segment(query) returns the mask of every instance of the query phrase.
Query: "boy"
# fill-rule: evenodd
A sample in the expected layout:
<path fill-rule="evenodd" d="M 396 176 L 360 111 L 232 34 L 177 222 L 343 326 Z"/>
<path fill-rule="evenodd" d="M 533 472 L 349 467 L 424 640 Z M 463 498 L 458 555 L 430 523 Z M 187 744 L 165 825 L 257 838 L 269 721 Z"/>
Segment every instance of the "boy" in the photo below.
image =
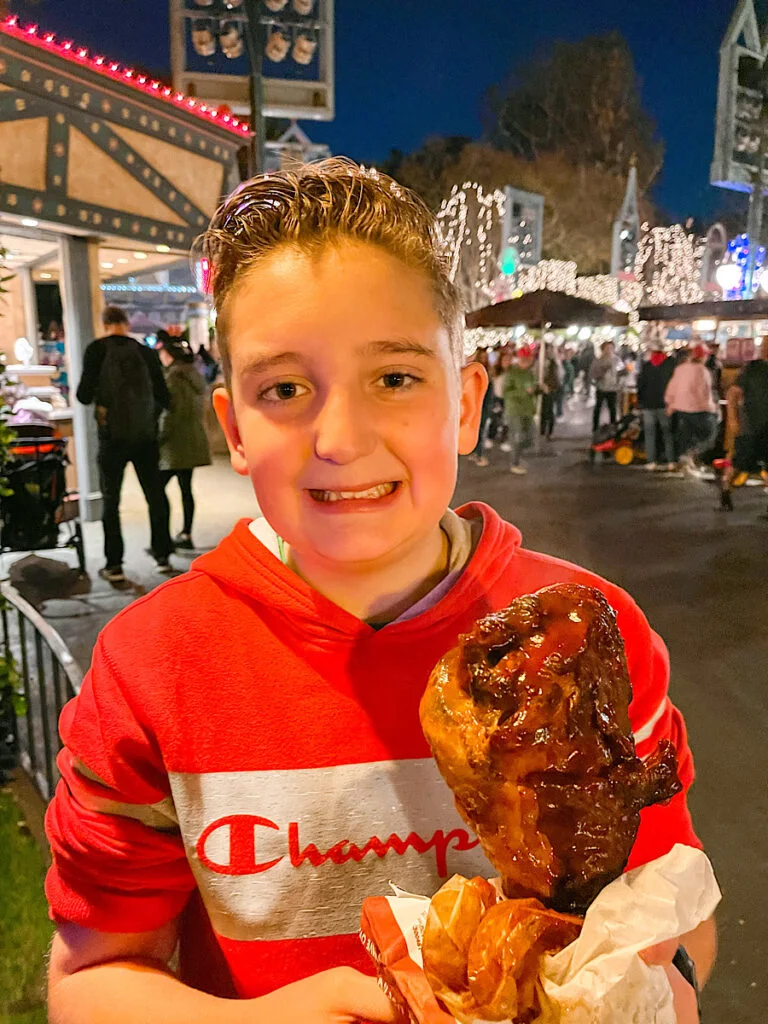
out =
<path fill-rule="evenodd" d="M 572 580 L 599 586 L 617 610 L 634 685 L 633 722 L 642 755 L 665 735 L 675 740 L 686 789 L 694 776 L 682 718 L 667 699 L 667 651 L 627 594 L 579 568 L 520 548 L 520 534 L 482 504 L 447 512 L 455 484 L 457 456 L 474 449 L 487 377 L 478 363 L 463 366 L 461 305 L 437 248 L 432 217 L 419 199 L 386 178 L 341 160 L 249 181 L 221 206 L 206 237 L 227 385 L 214 399 L 236 472 L 250 476 L 264 519 L 239 523 L 217 550 L 197 560 L 190 572 L 131 606 L 102 632 L 82 694 L 62 712 L 62 780 L 47 817 L 54 858 L 46 889 L 59 928 L 50 957 L 50 1019 L 56 1024 L 81 1022 L 331 1022 L 393 1020 L 393 1010 L 376 985 L 356 934 L 362 897 L 386 891 L 389 878 L 414 891 L 433 892 L 453 872 L 491 874 L 431 759 L 419 725 L 418 704 L 432 665 L 479 616 L 549 582 Z M 637 864 L 662 854 L 678 841 L 697 844 L 682 794 L 666 807 L 647 809 L 632 859 Z M 706 973 L 712 957 L 712 929 L 685 940 Z M 168 966 L 178 942 L 178 969 Z"/>

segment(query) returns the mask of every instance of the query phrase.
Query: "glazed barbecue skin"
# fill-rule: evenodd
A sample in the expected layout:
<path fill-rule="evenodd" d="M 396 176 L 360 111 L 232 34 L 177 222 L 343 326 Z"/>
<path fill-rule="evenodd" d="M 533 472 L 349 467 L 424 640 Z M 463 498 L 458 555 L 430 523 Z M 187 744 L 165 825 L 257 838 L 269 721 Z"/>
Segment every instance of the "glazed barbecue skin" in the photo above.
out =
<path fill-rule="evenodd" d="M 421 724 L 440 770 L 454 794 L 459 812 L 476 833 L 489 860 L 500 873 L 507 897 L 536 897 L 556 910 L 583 914 L 598 892 L 624 870 L 635 840 L 643 807 L 670 799 L 681 790 L 673 745 L 663 740 L 645 764 L 637 758 L 628 715 L 631 690 L 622 640 L 612 610 L 598 589 L 563 583 L 517 599 L 507 609 L 484 617 L 434 669 L 421 705 Z"/>

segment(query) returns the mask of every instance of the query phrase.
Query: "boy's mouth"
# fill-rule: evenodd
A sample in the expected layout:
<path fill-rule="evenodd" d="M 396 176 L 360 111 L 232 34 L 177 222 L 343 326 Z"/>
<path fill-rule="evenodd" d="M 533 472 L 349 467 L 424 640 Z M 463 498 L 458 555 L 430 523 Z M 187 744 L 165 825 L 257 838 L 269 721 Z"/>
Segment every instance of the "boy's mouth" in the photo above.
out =
<path fill-rule="evenodd" d="M 329 503 L 343 501 L 365 500 L 370 501 L 385 497 L 393 493 L 399 485 L 398 481 L 375 485 L 366 489 L 333 491 L 327 490 L 308 489 L 313 500 L 322 503 Z"/>

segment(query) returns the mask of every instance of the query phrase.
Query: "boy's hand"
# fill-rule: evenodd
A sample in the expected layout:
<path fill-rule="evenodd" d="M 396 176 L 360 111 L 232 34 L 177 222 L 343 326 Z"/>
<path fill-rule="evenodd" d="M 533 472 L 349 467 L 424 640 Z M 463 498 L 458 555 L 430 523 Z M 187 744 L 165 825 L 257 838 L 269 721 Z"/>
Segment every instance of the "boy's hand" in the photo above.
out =
<path fill-rule="evenodd" d="M 253 1002 L 254 1020 L 271 1024 L 295 1024 L 300 1021 L 304 1024 L 355 1024 L 360 1021 L 393 1024 L 397 1017 L 395 1009 L 375 980 L 351 968 L 336 968 L 287 986 Z"/>
<path fill-rule="evenodd" d="M 672 961 L 677 951 L 679 944 L 678 939 L 672 939 L 651 947 L 640 954 L 643 960 L 650 966 L 664 966 L 672 989 L 677 1020 L 678 1024 L 699 1024 L 700 1019 L 698 1009 L 696 992 L 693 988 L 673 965 Z"/>

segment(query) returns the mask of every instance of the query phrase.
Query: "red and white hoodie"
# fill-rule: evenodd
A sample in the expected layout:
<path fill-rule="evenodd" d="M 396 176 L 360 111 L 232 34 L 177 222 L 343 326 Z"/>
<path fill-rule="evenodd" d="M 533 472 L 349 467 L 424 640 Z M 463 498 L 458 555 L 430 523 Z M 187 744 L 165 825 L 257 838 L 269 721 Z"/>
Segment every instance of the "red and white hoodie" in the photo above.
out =
<path fill-rule="evenodd" d="M 669 655 L 628 594 L 577 566 L 520 548 L 521 534 L 482 504 L 461 508 L 461 517 L 483 519 L 482 536 L 458 582 L 425 612 L 376 630 L 321 596 L 273 556 L 241 521 L 215 551 L 196 560 L 191 571 L 131 605 L 102 631 L 81 693 L 61 714 L 61 780 L 46 820 L 54 861 L 45 884 L 53 918 L 108 932 L 137 932 L 155 928 L 182 913 L 181 976 L 191 985 L 223 995 L 253 996 L 342 963 L 369 969 L 356 932 L 363 897 L 387 893 L 390 879 L 406 890 L 430 894 L 452 873 L 493 875 L 473 836 L 461 821 L 422 736 L 417 708 L 431 668 L 477 618 L 545 585 L 571 581 L 599 587 L 618 614 L 634 691 L 631 718 L 641 757 L 665 736 L 675 742 L 686 791 L 694 775 L 683 719 L 668 698 Z M 698 846 L 683 793 L 666 806 L 646 809 L 630 864 L 637 865 L 664 854 L 677 842 Z"/>

